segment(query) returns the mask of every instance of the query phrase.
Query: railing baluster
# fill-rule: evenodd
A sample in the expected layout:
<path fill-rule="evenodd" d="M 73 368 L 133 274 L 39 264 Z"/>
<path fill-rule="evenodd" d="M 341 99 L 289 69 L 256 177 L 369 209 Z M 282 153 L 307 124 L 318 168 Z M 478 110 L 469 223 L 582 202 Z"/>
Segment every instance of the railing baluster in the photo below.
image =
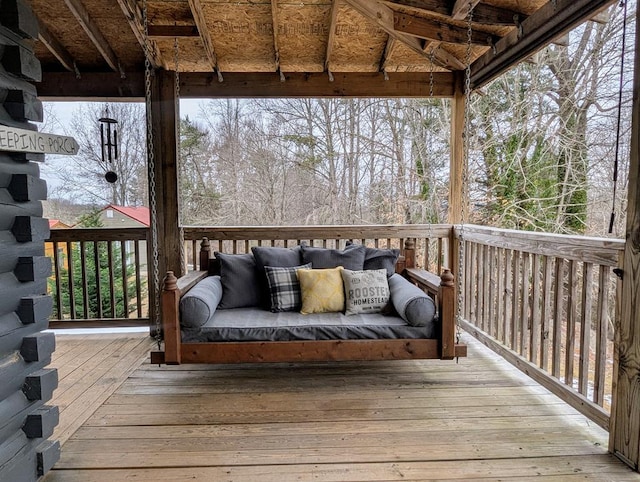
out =
<path fill-rule="evenodd" d="M 509 249 L 505 249 L 505 253 L 504 280 L 505 289 L 504 304 L 504 344 L 508 346 L 511 339 L 511 328 L 513 324 L 512 319 L 513 313 L 512 309 L 513 301 L 512 283 L 511 282 L 513 267 L 513 250 Z"/>
<path fill-rule="evenodd" d="M 541 332 L 540 367 L 545 370 L 548 370 L 550 339 L 551 334 L 550 331 L 551 329 L 550 322 L 552 318 L 552 261 L 549 256 L 545 256 L 544 261 L 543 288 L 542 292 L 543 298 L 543 306 L 541 324 L 540 328 Z"/>
<path fill-rule="evenodd" d="M 521 264 L 520 263 L 520 251 L 514 251 L 513 254 L 512 279 L 512 308 L 511 331 L 511 347 L 514 351 L 518 351 L 518 339 L 520 335 L 519 325 L 520 325 L 519 317 L 520 313 L 519 311 L 520 281 Z"/>
<path fill-rule="evenodd" d="M 84 240 L 79 243 L 80 251 L 81 274 L 81 278 L 83 305 L 83 315 L 85 319 L 90 317 L 89 306 L 89 301 L 88 284 L 87 273 L 85 244 Z"/>
<path fill-rule="evenodd" d="M 597 312 L 595 358 L 594 389 L 593 401 L 601 406 L 604 405 L 605 384 L 606 378 L 607 348 L 608 314 L 608 292 L 610 280 L 610 267 L 606 266 L 600 266 L 598 284 Z"/>
<path fill-rule="evenodd" d="M 565 357 L 565 383 L 569 386 L 573 387 L 574 383 L 574 370 L 575 348 L 575 327 L 577 315 L 578 292 L 577 263 L 573 260 L 569 260 L 569 273 L 567 309 L 567 320 L 565 344 L 566 348 Z"/>
<path fill-rule="evenodd" d="M 107 241 L 107 250 L 108 268 L 109 280 L 110 298 L 111 308 L 110 310 L 112 319 L 117 317 L 116 306 L 117 306 L 116 299 L 115 287 L 114 276 L 114 263 L 113 256 L 112 241 Z"/>
<path fill-rule="evenodd" d="M 505 250 L 501 248 L 496 248 L 496 267 L 495 272 L 497 280 L 496 295 L 496 338 L 504 343 L 505 339 L 504 334 L 504 308 L 503 297 L 505 296 L 504 283 L 504 254 Z"/>
<path fill-rule="evenodd" d="M 541 307 L 541 255 L 533 254 L 533 267 L 531 276 L 532 282 L 531 314 L 530 323 L 530 332 L 529 337 L 530 341 L 529 354 L 529 359 L 533 364 L 538 364 L 538 360 L 541 334 L 541 321 L 540 317 Z"/>
<path fill-rule="evenodd" d="M 95 272 L 96 280 L 97 314 L 99 319 L 103 318 L 102 291 L 101 267 L 100 258 L 99 245 L 100 241 L 93 241 L 93 253 Z"/>
<path fill-rule="evenodd" d="M 136 240 L 134 243 L 134 256 L 135 272 L 136 300 L 136 310 L 138 318 L 143 318 L 142 309 L 142 291 L 141 272 L 140 241 Z M 195 258 L 195 249 L 194 251 L 194 257 L 193 264 L 195 270 L 197 266 L 197 262 Z"/>
<path fill-rule="evenodd" d="M 129 310 L 128 308 L 129 304 L 128 283 L 128 279 L 127 258 L 127 254 L 125 242 L 121 240 L 120 243 L 121 269 L 122 282 L 123 302 L 123 314 L 124 318 L 129 318 Z"/>
<path fill-rule="evenodd" d="M 589 378 L 590 347 L 592 310 L 593 267 L 593 263 L 583 263 L 583 270 L 582 297 L 581 304 L 582 308 L 580 324 L 581 334 L 580 341 L 579 364 L 578 391 L 585 396 L 587 395 Z"/>
<path fill-rule="evenodd" d="M 530 326 L 530 285 L 531 267 L 530 263 L 531 259 L 530 253 L 526 252 L 522 252 L 522 267 L 521 290 L 520 332 L 519 341 L 519 353 L 525 358 L 527 358 L 527 352 L 529 348 Z"/>
<path fill-rule="evenodd" d="M 556 258 L 555 276 L 554 283 L 555 287 L 554 292 L 553 345 L 552 358 L 552 375 L 559 379 L 561 371 L 561 357 L 562 335 L 562 322 L 564 319 L 563 313 L 564 297 L 564 291 L 565 265 L 564 260 L 560 258 Z"/>
<path fill-rule="evenodd" d="M 76 319 L 75 300 L 74 268 L 73 255 L 73 245 L 77 243 L 67 242 L 68 262 L 68 276 L 69 298 L 69 307 L 70 319 Z"/>
<path fill-rule="evenodd" d="M 59 244 L 57 241 L 52 243 L 53 247 L 53 253 L 54 257 L 53 261 L 54 265 L 55 285 L 55 289 L 56 291 L 54 300 L 55 300 L 57 315 L 58 319 L 63 319 L 62 295 L 61 290 L 61 274 L 60 270 L 61 262 L 68 262 L 65 260 L 60 258 L 59 248 Z"/>

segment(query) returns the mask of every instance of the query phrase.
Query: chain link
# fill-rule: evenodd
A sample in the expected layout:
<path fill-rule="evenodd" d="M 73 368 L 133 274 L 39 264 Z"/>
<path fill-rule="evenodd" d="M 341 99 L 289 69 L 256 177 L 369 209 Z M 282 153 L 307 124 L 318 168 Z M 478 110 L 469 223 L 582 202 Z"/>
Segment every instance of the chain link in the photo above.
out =
<path fill-rule="evenodd" d="M 471 84 L 470 80 L 471 74 L 471 60 L 473 5 L 472 1 L 470 0 L 467 18 L 467 28 L 466 63 L 464 85 L 464 107 L 463 142 L 462 183 L 462 197 L 459 235 L 458 272 L 457 293 L 457 312 L 456 335 L 459 342 L 461 333 L 460 322 L 463 318 L 463 281 L 464 259 L 466 254 L 464 234 L 464 225 L 466 221 L 466 204 L 469 196 L 468 187 L 468 168 L 470 153 L 470 106 Z"/>
<path fill-rule="evenodd" d="M 157 206 L 155 176 L 155 158 L 153 132 L 151 109 L 151 79 L 152 73 L 149 48 L 147 0 L 143 0 L 143 22 L 145 38 L 145 100 L 147 135 L 147 161 L 151 226 L 152 266 L 151 282 L 154 287 L 153 308 L 154 306 L 155 340 L 160 351 L 162 338 L 161 331 L 160 304 L 160 287 L 159 264 L 158 236 L 157 221 Z"/>

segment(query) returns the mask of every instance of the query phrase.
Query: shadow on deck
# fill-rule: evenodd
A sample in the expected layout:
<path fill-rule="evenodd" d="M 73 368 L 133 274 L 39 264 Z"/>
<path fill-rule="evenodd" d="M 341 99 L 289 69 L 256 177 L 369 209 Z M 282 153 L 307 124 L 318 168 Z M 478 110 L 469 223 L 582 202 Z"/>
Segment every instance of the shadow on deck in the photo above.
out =
<path fill-rule="evenodd" d="M 51 402 L 60 406 L 60 424 L 53 436 L 62 442 L 62 457 L 44 481 L 174 481 L 193 480 L 276 481 L 303 480 L 338 481 L 445 480 L 560 480 L 639 480 L 640 476 L 607 453 L 607 433 L 467 335 L 463 341 L 469 345 L 469 356 L 457 363 L 438 360 L 297 365 L 151 366 L 147 360 L 153 341 L 143 334 L 109 335 L 59 335 L 52 365 L 58 368 L 61 383 Z"/>

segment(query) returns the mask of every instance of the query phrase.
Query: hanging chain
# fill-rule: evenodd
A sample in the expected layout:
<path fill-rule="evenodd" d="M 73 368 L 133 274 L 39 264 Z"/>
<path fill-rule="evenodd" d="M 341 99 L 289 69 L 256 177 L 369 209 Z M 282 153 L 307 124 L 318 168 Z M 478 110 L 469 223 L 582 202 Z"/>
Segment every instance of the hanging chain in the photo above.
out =
<path fill-rule="evenodd" d="M 470 153 L 470 104 L 471 84 L 470 80 L 471 72 L 471 59 L 473 4 L 471 0 L 469 2 L 469 11 L 467 17 L 467 28 L 466 63 L 464 85 L 464 108 L 463 143 L 462 182 L 462 187 L 461 220 L 459 232 L 458 272 L 457 289 L 457 299 L 456 334 L 458 343 L 461 335 L 460 321 L 463 319 L 463 281 L 464 259 L 466 254 L 464 234 L 464 225 L 466 221 L 466 210 L 465 206 L 469 195 L 468 190 L 468 168 Z"/>
<path fill-rule="evenodd" d="M 434 72 L 435 48 L 432 46 L 429 56 L 430 65 L 429 74 L 429 95 L 430 99 L 429 112 L 429 121 L 430 119 L 429 130 L 431 144 L 433 144 L 433 135 L 435 116 L 433 115 L 434 107 L 433 103 L 434 93 Z M 429 218 L 427 238 L 427 248 L 425 254 L 425 269 L 429 271 L 429 256 L 431 252 L 431 244 L 433 235 L 432 230 L 433 216 L 433 212 L 431 212 Z M 433 152 L 433 145 L 429 145 L 429 152 Z M 433 200 L 433 193 L 431 193 L 431 201 Z M 425 170 L 423 165 L 423 176 Z M 431 207 L 433 208 L 433 202 L 431 202 Z"/>
<path fill-rule="evenodd" d="M 158 236 L 157 221 L 157 204 L 156 195 L 154 146 L 153 131 L 151 109 L 151 77 L 152 73 L 148 43 L 148 25 L 147 0 L 143 0 L 143 22 L 145 38 L 145 100 L 147 135 L 147 163 L 148 175 L 151 230 L 152 258 L 152 267 L 151 280 L 154 287 L 153 308 L 154 306 L 155 338 L 160 351 L 162 338 L 161 331 L 160 306 L 160 287 L 159 264 Z"/>
<path fill-rule="evenodd" d="M 185 243 L 184 238 L 184 230 L 182 220 L 182 210 L 180 207 L 180 197 L 181 185 L 180 178 L 182 167 L 181 144 L 181 125 L 179 105 L 180 99 L 180 79 L 179 56 L 179 47 L 178 38 L 174 37 L 174 54 L 175 76 L 175 95 L 177 106 L 178 119 L 177 120 L 177 172 L 178 194 L 177 198 L 178 206 L 179 243 L 179 248 L 180 260 L 183 272 L 186 272 Z"/>

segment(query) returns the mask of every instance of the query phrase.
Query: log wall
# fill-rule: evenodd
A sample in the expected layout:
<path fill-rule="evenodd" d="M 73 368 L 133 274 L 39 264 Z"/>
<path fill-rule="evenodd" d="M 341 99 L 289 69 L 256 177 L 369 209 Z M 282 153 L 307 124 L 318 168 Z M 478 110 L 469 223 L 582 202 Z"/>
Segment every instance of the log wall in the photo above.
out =
<path fill-rule="evenodd" d="M 0 334 L 0 462 L 0 480 L 13 482 L 34 481 L 47 472 L 59 458 L 60 448 L 58 442 L 48 440 L 58 422 L 58 407 L 46 405 L 58 383 L 57 370 L 46 368 L 56 347 L 53 333 L 45 333 L 52 307 L 51 299 L 46 293 L 46 280 L 51 272 L 51 262 L 44 254 L 44 241 L 48 236 L 48 221 L 42 218 L 42 202 L 47 196 L 46 183 L 40 179 L 38 162 L 43 160 L 42 154 L 0 152 Z M 23 129 L 36 130 L 35 122 L 42 121 L 42 105 L 31 81 L 39 81 L 41 76 L 40 65 L 33 52 L 30 38 L 37 38 L 38 24 L 34 15 L 22 0 L 3 0 L 0 21 L 0 125 Z"/>

